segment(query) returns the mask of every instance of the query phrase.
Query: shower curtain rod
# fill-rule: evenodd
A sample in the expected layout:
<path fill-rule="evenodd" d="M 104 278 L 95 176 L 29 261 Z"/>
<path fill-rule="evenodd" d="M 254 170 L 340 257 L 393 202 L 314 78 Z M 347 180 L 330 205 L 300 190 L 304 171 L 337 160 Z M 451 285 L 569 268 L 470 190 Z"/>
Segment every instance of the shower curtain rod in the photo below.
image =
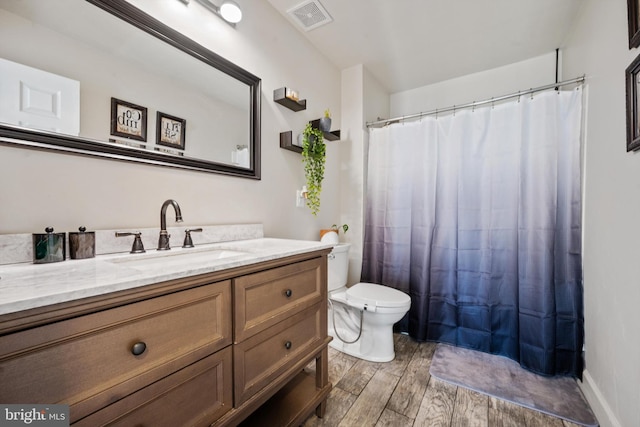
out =
<path fill-rule="evenodd" d="M 390 124 L 434 114 L 443 113 L 468 108 L 475 108 L 475 107 L 493 103 L 508 99 L 530 94 L 550 89 L 556 89 L 561 86 L 578 83 L 583 83 L 585 79 L 584 75 L 580 77 L 535 88 L 533 88 L 523 91 L 481 101 L 474 101 L 474 102 L 461 105 L 455 105 L 451 107 L 408 115 L 387 119 L 382 119 L 375 121 L 366 123 L 367 128 L 380 125 L 385 126 Z"/>

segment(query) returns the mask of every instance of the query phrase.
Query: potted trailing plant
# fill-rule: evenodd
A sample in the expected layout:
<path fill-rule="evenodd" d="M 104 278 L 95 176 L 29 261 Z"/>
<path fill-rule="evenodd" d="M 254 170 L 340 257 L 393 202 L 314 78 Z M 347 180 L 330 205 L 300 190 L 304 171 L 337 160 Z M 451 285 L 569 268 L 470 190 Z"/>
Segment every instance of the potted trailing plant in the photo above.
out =
<path fill-rule="evenodd" d="M 344 224 L 340 226 L 333 224 L 331 228 L 325 229 L 320 229 L 320 239 L 322 242 L 335 243 L 339 243 L 339 233 L 341 229 L 345 234 L 349 228 L 347 224 Z"/>
<path fill-rule="evenodd" d="M 326 148 L 323 137 L 323 132 L 319 129 L 315 128 L 308 122 L 303 132 L 302 151 L 307 191 L 306 204 L 310 208 L 313 215 L 316 215 L 320 207 L 320 195 L 322 188 L 322 182 L 324 178 L 326 155 Z"/>
<path fill-rule="evenodd" d="M 346 233 L 348 231 L 349 227 L 347 224 L 344 224 L 340 226 L 338 226 L 335 224 L 333 224 L 331 228 L 331 230 L 333 230 L 339 233 L 341 228 L 343 232 L 344 233 Z"/>
<path fill-rule="evenodd" d="M 319 125 L 320 130 L 324 132 L 330 132 L 331 128 L 331 122 L 332 122 L 330 110 L 326 109 L 324 112 L 324 117 L 320 118 Z"/>

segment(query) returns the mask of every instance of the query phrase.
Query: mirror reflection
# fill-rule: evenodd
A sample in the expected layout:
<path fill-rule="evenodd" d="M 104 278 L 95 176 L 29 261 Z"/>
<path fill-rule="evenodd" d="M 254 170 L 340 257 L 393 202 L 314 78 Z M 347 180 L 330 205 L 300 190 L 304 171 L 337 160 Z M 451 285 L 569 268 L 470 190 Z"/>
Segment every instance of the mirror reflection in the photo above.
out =
<path fill-rule="evenodd" d="M 0 136 L 14 136 L 18 133 L 43 144 L 61 145 L 76 150 L 87 150 L 104 155 L 129 157 L 144 161 L 255 178 L 259 178 L 259 79 L 147 16 L 139 17 L 135 8 L 122 0 L 90 0 L 100 7 L 83 0 L 59 0 L 52 2 L 37 0 L 3 0 L 0 6 L 0 38 L 16 42 L 0 44 Z M 175 47 L 137 27 L 159 30 Z M 100 8 L 122 14 L 131 24 Z M 26 135 L 46 135 L 43 139 Z"/>

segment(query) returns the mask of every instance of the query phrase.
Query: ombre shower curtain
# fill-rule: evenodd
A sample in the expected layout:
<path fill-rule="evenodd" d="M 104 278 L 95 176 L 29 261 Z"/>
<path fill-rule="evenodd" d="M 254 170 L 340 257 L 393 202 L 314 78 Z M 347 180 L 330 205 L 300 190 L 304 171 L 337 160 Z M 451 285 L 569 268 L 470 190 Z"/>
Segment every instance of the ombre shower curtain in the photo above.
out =
<path fill-rule="evenodd" d="M 466 109 L 441 117 L 431 116 L 370 130 L 365 217 L 365 230 L 362 281 L 384 284 L 409 293 L 412 302 L 411 309 L 400 325 L 414 339 L 443 342 L 512 358 L 529 370 L 546 375 L 568 375 L 582 377 L 583 307 L 581 248 L 581 145 L 582 87 L 569 91 L 548 91 L 486 108 Z"/>

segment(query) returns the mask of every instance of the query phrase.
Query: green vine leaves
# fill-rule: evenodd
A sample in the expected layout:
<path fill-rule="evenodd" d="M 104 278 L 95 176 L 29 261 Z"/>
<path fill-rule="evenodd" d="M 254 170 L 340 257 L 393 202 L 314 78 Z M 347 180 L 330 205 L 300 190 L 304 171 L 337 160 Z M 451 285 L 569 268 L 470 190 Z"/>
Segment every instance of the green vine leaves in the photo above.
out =
<path fill-rule="evenodd" d="M 320 208 L 320 195 L 322 188 L 322 182 L 324 178 L 326 155 L 326 147 L 323 132 L 307 123 L 303 132 L 302 153 L 307 189 L 307 194 L 306 205 L 310 208 L 313 215 L 317 215 Z"/>

